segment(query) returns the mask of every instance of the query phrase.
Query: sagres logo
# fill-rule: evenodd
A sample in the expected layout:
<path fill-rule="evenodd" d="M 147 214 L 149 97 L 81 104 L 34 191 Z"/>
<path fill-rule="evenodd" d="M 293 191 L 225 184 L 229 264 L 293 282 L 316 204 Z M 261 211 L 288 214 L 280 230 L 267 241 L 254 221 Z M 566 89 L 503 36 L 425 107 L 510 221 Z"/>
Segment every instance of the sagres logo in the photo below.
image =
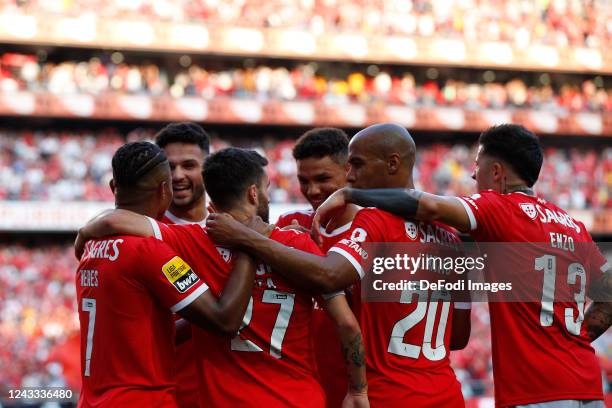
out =
<path fill-rule="evenodd" d="M 405 222 L 405 230 L 408 237 L 413 240 L 417 238 L 418 232 L 416 224 L 415 224 L 411 222 Z"/>
<path fill-rule="evenodd" d="M 168 262 L 162 266 L 162 271 L 171 284 L 172 283 L 180 293 L 183 293 L 193 286 L 197 282 L 199 281 L 199 277 L 194 273 L 188 264 L 179 257 L 175 256 Z"/>
<path fill-rule="evenodd" d="M 528 216 L 533 220 L 535 220 L 536 219 L 538 214 L 535 205 L 531 203 L 520 203 L 519 205 L 520 207 L 525 213 Z"/>

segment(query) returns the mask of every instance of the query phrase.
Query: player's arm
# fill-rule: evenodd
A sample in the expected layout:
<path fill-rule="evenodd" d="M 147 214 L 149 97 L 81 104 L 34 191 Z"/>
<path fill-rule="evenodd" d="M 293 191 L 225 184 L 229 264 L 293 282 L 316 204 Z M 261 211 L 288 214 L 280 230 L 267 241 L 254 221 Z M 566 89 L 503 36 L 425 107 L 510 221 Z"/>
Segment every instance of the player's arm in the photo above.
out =
<path fill-rule="evenodd" d="M 324 257 L 312 254 L 285 246 L 240 223 L 228 215 L 219 213 L 210 215 L 207 220 L 208 233 L 214 241 L 221 245 L 236 247 L 250 254 L 271 266 L 273 270 L 298 286 L 316 293 L 330 293 L 347 287 L 359 280 L 359 273 L 350 261 L 338 253 L 330 253 Z"/>
<path fill-rule="evenodd" d="M 154 231 L 152 226 L 147 217 L 128 210 L 120 209 L 113 209 L 104 212 L 90 220 L 86 225 L 79 229 L 77 237 L 75 241 L 75 256 L 80 259 L 84 249 L 85 244 L 88 240 L 113 235 L 117 235 L 154 236 Z"/>
<path fill-rule="evenodd" d="M 186 320 L 181 318 L 175 321 L 175 345 L 179 345 L 191 339 L 192 335 L 191 324 Z"/>
<path fill-rule="evenodd" d="M 347 375 L 349 388 L 347 395 L 364 396 L 367 398 L 367 385 L 365 361 L 365 350 L 360 327 L 343 294 L 328 298 L 324 297 L 324 308 L 334 323 L 341 343 L 342 353 L 347 371 Z"/>
<path fill-rule="evenodd" d="M 602 274 L 598 281 L 592 284 L 589 290 L 589 295 L 593 300 L 586 312 L 584 320 L 588 337 L 591 342 L 600 337 L 612 324 L 612 273 L 608 272 Z"/>
<path fill-rule="evenodd" d="M 252 258 L 246 254 L 238 253 L 233 269 L 221 295 L 218 299 L 208 290 L 191 303 L 177 312 L 184 319 L 205 329 L 211 329 L 229 335 L 233 335 L 239 329 L 251 296 L 254 279 L 256 264 Z"/>
<path fill-rule="evenodd" d="M 321 224 L 326 222 L 334 212 L 350 203 L 365 207 L 374 207 L 405 218 L 413 218 L 425 221 L 432 221 L 437 220 L 464 232 L 469 231 L 471 225 L 468 213 L 460 199 L 456 197 L 439 196 L 412 189 L 357 189 L 345 187 L 332 194 L 317 210 L 313 222 L 312 230 L 316 234 Z"/>
<path fill-rule="evenodd" d="M 460 350 L 466 347 L 470 338 L 471 330 L 471 308 L 467 307 L 458 309 L 456 305 L 453 310 L 450 346 L 450 350 Z"/>

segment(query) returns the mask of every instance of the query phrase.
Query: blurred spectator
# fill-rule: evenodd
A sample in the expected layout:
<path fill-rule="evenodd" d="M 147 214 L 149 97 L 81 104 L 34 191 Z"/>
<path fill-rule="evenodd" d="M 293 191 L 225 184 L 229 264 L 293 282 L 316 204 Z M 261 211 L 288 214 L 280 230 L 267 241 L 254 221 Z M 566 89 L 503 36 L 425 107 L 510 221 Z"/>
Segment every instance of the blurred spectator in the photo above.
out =
<path fill-rule="evenodd" d="M 602 78 L 598 77 L 573 84 L 563 80 L 557 81 L 561 84 L 556 90 L 551 84 L 528 85 L 523 79 L 515 78 L 505 83 L 489 81 L 469 82 L 453 79 L 428 80 L 418 83 L 410 71 L 397 75 L 375 68 L 367 73 L 355 71 L 340 75 L 332 64 L 317 68 L 317 64 L 302 64 L 292 68 L 260 66 L 214 70 L 195 65 L 182 69 L 170 71 L 153 64 L 133 65 L 102 60 L 96 57 L 86 61 L 43 62 L 31 55 L 8 53 L 0 56 L 0 92 L 12 93 L 19 90 L 46 91 L 56 94 L 87 94 L 116 93 L 153 95 L 169 95 L 173 97 L 198 96 L 209 100 L 221 96 L 262 100 L 321 100 L 331 104 L 345 104 L 349 102 L 403 104 L 413 106 L 453 106 L 471 109 L 531 108 L 540 110 L 612 112 L 612 89 L 606 89 Z"/>
<path fill-rule="evenodd" d="M 70 246 L 65 245 L 59 246 L 51 245 L 40 248 L 30 248 L 18 245 L 7 246 L 0 247 L 0 292 L 11 296 L 0 296 L 0 383 L 8 387 L 26 387 L 65 386 L 63 367 L 56 362 L 49 359 L 56 346 L 65 340 L 78 329 L 78 318 L 75 307 L 74 271 L 77 264 Z"/>
<path fill-rule="evenodd" d="M 154 132 L 150 130 L 138 130 L 130 132 L 126 138 L 112 130 L 95 133 L 83 131 L 79 132 L 59 131 L 53 132 L 0 130 L 0 200 L 112 201 L 113 197 L 108 185 L 111 177 L 111 158 L 115 150 L 127 140 L 152 139 Z M 612 148 L 561 149 L 552 147 L 545 150 L 545 159 L 540 179 L 535 187 L 539 194 L 564 208 L 580 209 L 591 208 L 612 208 Z M 470 194 L 474 192 L 475 184 L 471 177 L 475 152 L 473 148 L 460 144 L 437 144 L 419 146 L 415 174 L 415 182 L 418 188 L 437 194 Z M 268 158 L 270 162 L 268 169 L 271 181 L 271 197 L 273 202 L 280 203 L 303 202 L 296 177 L 296 169 L 292 154 L 293 140 L 260 139 L 232 141 L 236 144 L 255 149 Z M 228 145 L 225 141 L 215 140 L 212 147 L 217 150 Z"/>
<path fill-rule="evenodd" d="M 251 0 L 142 0 L 136 1 L 114 0 L 93 3 L 85 0 L 63 1 L 19 0 L 0 0 L 0 13 L 42 13 L 94 18 L 121 19 L 142 21 L 199 22 L 229 26 L 286 28 L 306 30 L 316 34 L 332 32 L 359 32 L 365 35 L 401 35 L 461 39 L 468 42 L 489 41 L 501 41 L 511 43 L 520 48 L 533 44 L 543 44 L 563 48 L 570 46 L 604 47 L 612 41 L 611 9 L 607 0 L 565 0 L 543 1 L 489 0 Z"/>

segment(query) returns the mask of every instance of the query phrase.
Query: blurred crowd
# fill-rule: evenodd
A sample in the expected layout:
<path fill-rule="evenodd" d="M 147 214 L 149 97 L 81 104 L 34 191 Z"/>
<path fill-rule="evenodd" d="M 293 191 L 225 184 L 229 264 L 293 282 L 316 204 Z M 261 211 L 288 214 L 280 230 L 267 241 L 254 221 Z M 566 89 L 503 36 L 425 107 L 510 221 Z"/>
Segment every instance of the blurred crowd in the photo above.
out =
<path fill-rule="evenodd" d="M 83 17 L 84 16 L 144 21 L 201 22 L 225 26 L 286 28 L 296 30 L 304 30 L 316 34 L 339 32 L 445 38 L 458 38 L 470 43 L 481 41 L 505 41 L 521 49 L 531 44 L 544 44 L 563 48 L 571 46 L 603 47 L 612 40 L 611 7 L 608 0 L 346 0 L 115 0 L 93 3 L 87 0 L 0 0 L 0 12 L 45 13 Z"/>
<path fill-rule="evenodd" d="M 111 159 L 116 149 L 126 141 L 153 139 L 153 130 L 136 129 L 124 137 L 115 130 L 110 130 L 95 132 L 79 131 L 26 131 L 0 130 L 0 200 L 107 201 L 114 200 L 108 184 L 112 176 Z M 537 193 L 564 208 L 578 209 L 593 208 L 612 208 L 612 148 L 592 146 L 585 149 L 549 147 L 545 149 L 545 159 L 540 179 L 535 186 Z M 458 144 L 435 143 L 419 145 L 415 170 L 416 187 L 429 192 L 441 194 L 472 194 L 476 188 L 471 176 L 475 154 L 474 147 Z M 280 140 L 272 138 L 233 140 L 232 144 L 255 149 L 268 158 L 272 202 L 279 203 L 303 202 L 296 176 L 296 166 L 292 154 L 293 140 Z M 228 140 L 213 138 L 213 149 L 219 149 L 228 145 Z"/>
<path fill-rule="evenodd" d="M 11 387 L 20 387 L 64 386 L 65 379 L 64 366 L 54 358 L 56 348 L 78 329 L 78 318 L 76 314 L 74 277 L 75 269 L 77 264 L 70 247 L 50 245 L 33 249 L 18 245 L 2 246 L 0 248 L 0 292 L 11 296 L 0 296 L 0 385 Z"/>
<path fill-rule="evenodd" d="M 507 80 L 498 80 L 494 71 L 486 71 L 478 78 L 459 80 L 454 74 L 444 78 L 435 67 L 417 78 L 412 71 L 392 71 L 373 65 L 361 70 L 348 70 L 328 65 L 313 63 L 284 67 L 257 65 L 252 61 L 249 67 L 214 69 L 194 64 L 187 55 L 178 60 L 183 66 L 166 68 L 161 64 L 146 63 L 128 64 L 121 53 L 92 58 L 87 61 L 68 61 L 52 62 L 41 56 L 7 53 L 0 55 L 0 92 L 10 93 L 21 90 L 46 91 L 56 94 L 70 94 L 83 93 L 97 95 L 109 92 L 127 94 L 186 96 L 197 96 L 208 100 L 224 96 L 261 100 L 317 100 L 338 104 L 353 102 L 398 104 L 418 107 L 453 106 L 475 109 L 528 108 L 561 112 L 591 111 L 612 112 L 612 88 L 607 88 L 602 77 L 595 77 L 581 81 L 569 81 L 565 78 L 551 79 L 550 75 L 544 74 L 534 83 L 526 83 L 524 74 Z"/>

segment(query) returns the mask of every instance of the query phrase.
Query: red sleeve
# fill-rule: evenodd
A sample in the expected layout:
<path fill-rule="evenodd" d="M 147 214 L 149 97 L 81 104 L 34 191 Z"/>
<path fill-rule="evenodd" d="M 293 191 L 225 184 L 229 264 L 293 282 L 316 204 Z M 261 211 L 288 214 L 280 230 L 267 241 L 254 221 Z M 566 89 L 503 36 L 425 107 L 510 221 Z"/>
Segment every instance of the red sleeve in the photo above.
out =
<path fill-rule="evenodd" d="M 357 214 L 352 223 L 348 238 L 342 239 L 331 248 L 328 252 L 335 252 L 345 257 L 354 267 L 360 278 L 363 278 L 365 273 L 361 264 L 369 256 L 366 250 L 362 247 L 362 243 L 366 242 L 384 242 L 384 231 L 385 227 L 384 218 L 379 210 L 373 209 L 362 209 Z"/>
<path fill-rule="evenodd" d="M 291 214 L 284 214 L 280 216 L 279 217 L 275 225 L 279 228 L 283 228 L 291 224 L 292 219 Z"/>
<path fill-rule="evenodd" d="M 495 241 L 499 231 L 501 218 L 498 214 L 503 214 L 508 210 L 504 208 L 504 203 L 496 193 L 490 191 L 486 191 L 469 196 L 466 196 L 457 198 L 463 206 L 467 214 L 470 221 L 470 234 L 479 240 L 484 241 Z"/>
<path fill-rule="evenodd" d="M 313 254 L 320 256 L 324 256 L 324 254 L 318 246 L 309 235 L 303 232 L 288 230 L 286 234 L 288 238 L 285 244 L 288 246 Z"/>
<path fill-rule="evenodd" d="M 137 273 L 140 281 L 148 288 L 164 307 L 168 307 L 172 312 L 176 313 L 191 303 L 207 290 L 208 286 L 204 284 L 185 261 L 179 257 L 173 249 L 163 242 L 151 237 L 143 240 L 138 251 L 141 257 L 141 267 Z"/>
<path fill-rule="evenodd" d="M 312 211 L 293 211 L 280 215 L 275 225 L 279 228 L 283 228 L 287 226 L 291 225 L 292 221 L 297 221 L 300 226 L 307 229 L 311 229 L 312 221 L 314 214 Z"/>

